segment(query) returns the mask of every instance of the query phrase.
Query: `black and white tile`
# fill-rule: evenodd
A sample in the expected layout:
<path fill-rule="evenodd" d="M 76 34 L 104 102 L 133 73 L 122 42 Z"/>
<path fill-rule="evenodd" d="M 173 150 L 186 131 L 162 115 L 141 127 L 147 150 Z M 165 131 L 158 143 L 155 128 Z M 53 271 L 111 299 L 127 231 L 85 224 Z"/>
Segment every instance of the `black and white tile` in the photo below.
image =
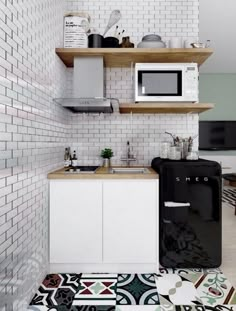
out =
<path fill-rule="evenodd" d="M 235 208 L 236 204 L 236 188 L 230 187 L 224 187 L 222 195 L 222 202 L 227 204 L 228 205 L 233 208 Z"/>
<path fill-rule="evenodd" d="M 154 304 L 155 305 L 159 304 L 159 299 L 155 282 L 154 275 L 152 274 L 121 274 L 118 276 L 117 289 L 117 294 L 116 301 L 117 305 L 150 305 Z"/>

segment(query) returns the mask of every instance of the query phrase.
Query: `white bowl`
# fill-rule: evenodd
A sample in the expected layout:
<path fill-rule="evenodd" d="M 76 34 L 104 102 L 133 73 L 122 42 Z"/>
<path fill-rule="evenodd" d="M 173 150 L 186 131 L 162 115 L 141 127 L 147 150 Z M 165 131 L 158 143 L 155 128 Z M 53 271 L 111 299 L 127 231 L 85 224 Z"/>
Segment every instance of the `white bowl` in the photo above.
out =
<path fill-rule="evenodd" d="M 160 41 L 143 41 L 139 43 L 138 42 L 137 48 L 165 48 L 166 46 L 166 44 L 164 42 Z"/>

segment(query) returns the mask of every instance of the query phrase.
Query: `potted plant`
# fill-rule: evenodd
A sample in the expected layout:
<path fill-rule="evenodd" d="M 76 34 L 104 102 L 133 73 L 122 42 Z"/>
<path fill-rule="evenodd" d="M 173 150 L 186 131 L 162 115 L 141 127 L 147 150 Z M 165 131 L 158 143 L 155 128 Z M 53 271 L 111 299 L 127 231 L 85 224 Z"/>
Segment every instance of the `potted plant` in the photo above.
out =
<path fill-rule="evenodd" d="M 113 152 L 111 148 L 106 148 L 101 151 L 101 156 L 104 160 L 104 167 L 109 167 L 110 165 L 110 158 L 113 157 Z"/>

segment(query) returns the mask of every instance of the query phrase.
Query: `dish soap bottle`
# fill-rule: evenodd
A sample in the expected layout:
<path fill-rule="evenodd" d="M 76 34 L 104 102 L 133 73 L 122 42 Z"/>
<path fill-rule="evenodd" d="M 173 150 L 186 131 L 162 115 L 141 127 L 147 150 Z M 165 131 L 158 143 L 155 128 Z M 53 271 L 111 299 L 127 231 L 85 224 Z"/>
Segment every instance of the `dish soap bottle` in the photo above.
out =
<path fill-rule="evenodd" d="M 77 159 L 76 152 L 74 149 L 72 160 L 72 166 L 73 168 L 77 167 Z"/>
<path fill-rule="evenodd" d="M 70 166 L 70 161 L 71 163 L 70 158 L 70 153 L 68 148 L 65 148 L 64 159 L 64 167 L 66 167 L 66 168 Z"/>

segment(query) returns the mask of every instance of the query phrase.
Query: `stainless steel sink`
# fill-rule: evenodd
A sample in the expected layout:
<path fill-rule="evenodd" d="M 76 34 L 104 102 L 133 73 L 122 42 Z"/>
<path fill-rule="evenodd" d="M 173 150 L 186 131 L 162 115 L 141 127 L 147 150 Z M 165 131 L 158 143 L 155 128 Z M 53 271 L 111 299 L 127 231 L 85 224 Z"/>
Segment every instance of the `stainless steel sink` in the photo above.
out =
<path fill-rule="evenodd" d="M 141 168 L 133 167 L 118 167 L 114 168 L 111 168 L 111 173 L 116 174 L 149 174 L 150 172 L 147 168 L 139 167 Z"/>

